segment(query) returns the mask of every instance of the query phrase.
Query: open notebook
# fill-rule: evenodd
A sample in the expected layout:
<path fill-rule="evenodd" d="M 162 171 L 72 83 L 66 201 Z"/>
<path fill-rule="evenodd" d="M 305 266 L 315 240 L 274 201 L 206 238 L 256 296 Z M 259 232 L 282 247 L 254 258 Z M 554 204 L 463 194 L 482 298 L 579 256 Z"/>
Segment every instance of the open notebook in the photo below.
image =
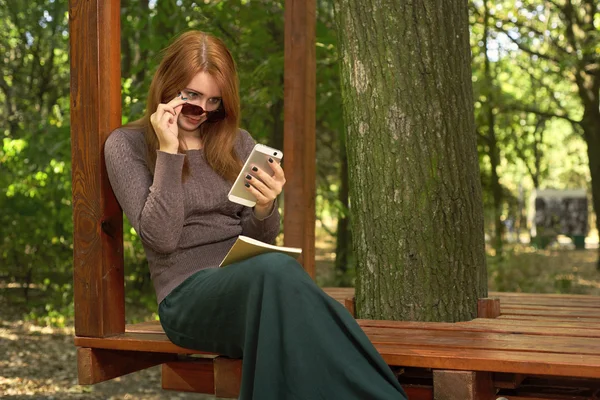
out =
<path fill-rule="evenodd" d="M 271 245 L 251 238 L 246 236 L 240 235 L 219 266 L 223 267 L 236 262 L 258 255 L 271 252 L 278 252 L 286 254 L 297 259 L 302 254 L 302 248 L 296 248 Z"/>

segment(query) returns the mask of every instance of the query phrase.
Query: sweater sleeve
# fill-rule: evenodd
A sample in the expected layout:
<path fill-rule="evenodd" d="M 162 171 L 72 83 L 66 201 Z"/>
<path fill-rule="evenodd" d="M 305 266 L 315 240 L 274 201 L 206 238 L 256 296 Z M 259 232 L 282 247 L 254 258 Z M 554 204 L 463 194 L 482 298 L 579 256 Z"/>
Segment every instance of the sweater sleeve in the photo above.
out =
<path fill-rule="evenodd" d="M 278 208 L 278 202 L 276 199 L 272 212 L 266 217 L 259 220 L 254 213 L 254 209 L 249 207 L 244 207 L 241 216 L 242 234 L 267 243 L 274 243 L 280 229 L 280 214 Z M 241 130 L 241 136 L 240 153 L 243 163 L 248 158 L 255 144 L 255 142 L 248 132 Z"/>
<path fill-rule="evenodd" d="M 160 253 L 171 253 L 176 249 L 183 229 L 184 211 L 182 176 L 183 165 L 185 156 L 181 154 L 173 154 L 157 151 L 157 156 L 154 177 L 150 172 L 147 166 L 143 150 L 134 144 L 131 139 L 127 137 L 128 132 L 117 130 L 110 135 L 105 144 L 105 158 L 108 175 L 114 193 L 125 214 L 140 237 L 143 243 Z"/>

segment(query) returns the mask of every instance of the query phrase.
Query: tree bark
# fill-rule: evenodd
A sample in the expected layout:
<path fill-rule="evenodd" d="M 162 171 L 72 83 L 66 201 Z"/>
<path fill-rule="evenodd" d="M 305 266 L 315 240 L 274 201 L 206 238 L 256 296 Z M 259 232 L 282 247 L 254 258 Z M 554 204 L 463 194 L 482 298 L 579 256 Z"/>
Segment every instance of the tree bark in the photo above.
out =
<path fill-rule="evenodd" d="M 336 0 L 335 7 L 341 54 L 342 89 L 347 130 L 353 241 L 357 263 L 356 297 L 358 318 L 433 321 L 452 321 L 469 320 L 476 316 L 477 299 L 487 295 L 487 283 L 483 223 L 483 208 L 473 111 L 467 2 L 460 0 Z"/>

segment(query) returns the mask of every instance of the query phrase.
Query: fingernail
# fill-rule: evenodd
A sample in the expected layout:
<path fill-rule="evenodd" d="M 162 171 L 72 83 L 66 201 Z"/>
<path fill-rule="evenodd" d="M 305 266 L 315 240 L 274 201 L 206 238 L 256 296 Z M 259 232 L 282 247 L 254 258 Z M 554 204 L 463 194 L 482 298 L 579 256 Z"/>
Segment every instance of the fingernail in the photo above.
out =
<path fill-rule="evenodd" d="M 183 100 L 187 101 L 189 99 L 187 98 L 182 97 L 182 101 Z"/>
<path fill-rule="evenodd" d="M 245 185 L 245 187 L 249 188 L 250 186 L 250 184 L 246 182 Z"/>
<path fill-rule="evenodd" d="M 252 176 L 248 174 L 246 175 L 246 179 L 251 180 L 252 178 Z"/>
<path fill-rule="evenodd" d="M 181 91 L 180 93 L 179 91 L 177 97 L 178 95 L 178 97 L 182 95 Z"/>
<path fill-rule="evenodd" d="M 252 171 L 257 172 L 258 170 L 258 169 L 255 165 L 252 169 Z"/>
<path fill-rule="evenodd" d="M 273 159 L 271 158 L 270 157 L 268 161 L 271 163 L 273 163 Z"/>

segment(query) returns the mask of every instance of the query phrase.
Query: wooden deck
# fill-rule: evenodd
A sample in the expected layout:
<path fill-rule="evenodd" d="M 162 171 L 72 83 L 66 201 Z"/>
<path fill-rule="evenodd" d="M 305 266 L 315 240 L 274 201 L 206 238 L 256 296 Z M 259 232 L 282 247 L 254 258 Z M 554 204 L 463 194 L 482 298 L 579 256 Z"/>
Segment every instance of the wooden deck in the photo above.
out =
<path fill-rule="evenodd" d="M 596 393 L 600 395 L 600 297 L 568 295 L 505 293 L 489 293 L 490 297 L 500 298 L 500 316 L 494 319 L 478 318 L 467 322 L 447 323 L 359 320 L 359 324 L 390 366 L 399 368 L 453 371 L 494 372 L 496 388 L 505 385 L 497 374 L 509 374 L 509 379 L 515 387 L 527 376 L 538 376 L 560 378 L 592 379 L 599 388 Z M 83 348 L 98 348 L 114 350 L 150 352 L 168 354 L 203 354 L 176 346 L 167 339 L 157 321 L 128 326 L 125 334 L 102 339 L 77 337 L 74 343 Z M 354 296 L 354 288 L 325 288 L 326 292 L 343 304 Z M 212 367 L 207 364 L 202 367 L 209 376 Z M 167 389 L 170 383 L 163 380 L 163 384 Z M 178 382 L 173 388 L 181 389 Z M 216 355 L 205 354 L 209 359 Z M 510 399 L 522 398 L 506 396 Z"/>

